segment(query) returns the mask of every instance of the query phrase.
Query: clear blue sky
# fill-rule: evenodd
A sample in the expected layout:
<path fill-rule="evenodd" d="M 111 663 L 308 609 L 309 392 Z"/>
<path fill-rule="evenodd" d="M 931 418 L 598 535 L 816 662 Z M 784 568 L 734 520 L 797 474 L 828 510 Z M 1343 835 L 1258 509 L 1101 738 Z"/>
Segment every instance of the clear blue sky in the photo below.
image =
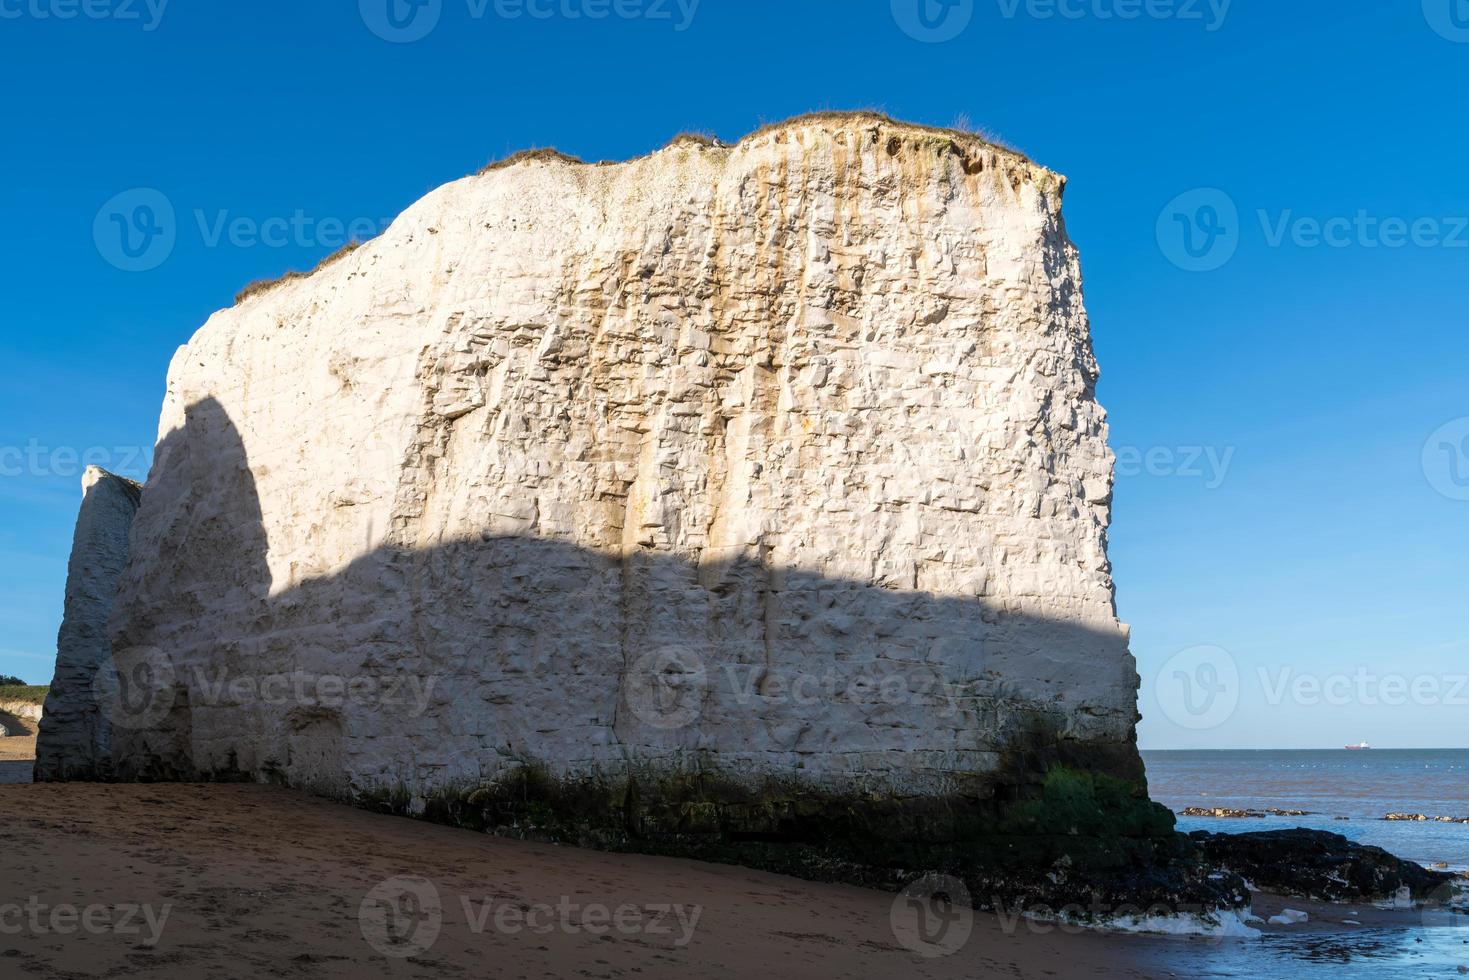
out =
<path fill-rule="evenodd" d="M 1384 746 L 1469 746 L 1469 646 L 1464 577 L 1469 535 L 1469 423 L 1434 432 L 1469 415 L 1469 181 L 1469 3 L 1464 0 L 1174 0 L 922 0 L 831 0 L 437 0 L 390 21 L 383 0 L 228 4 L 82 0 L 0 0 L 0 82 L 4 82 L 6 152 L 0 156 L 3 291 L 0 456 L 0 671 L 48 682 L 79 485 L 77 453 L 141 478 L 146 464 L 126 447 L 152 444 L 170 354 L 246 281 L 308 266 L 337 245 L 337 222 L 377 225 L 432 188 L 519 148 L 552 145 L 590 159 L 640 155 L 687 128 L 735 139 L 762 123 L 813 109 L 870 107 L 940 126 L 965 115 L 1071 179 L 1065 208 L 1081 253 L 1114 444 L 1124 453 L 1112 547 L 1121 606 L 1143 674 L 1144 747 L 1336 746 L 1363 738 Z M 111 214 L 162 228 L 167 214 L 138 212 L 137 188 L 155 189 L 175 212 L 171 243 L 129 260 Z M 1349 676 L 1345 704 L 1324 706 L 1297 692 L 1271 698 L 1284 678 Z M 1405 700 L 1350 677 L 1359 669 L 1439 682 Z M 268 245 L 220 229 L 222 220 L 262 224 L 286 238 Z M 1330 222 L 1330 244 L 1317 243 L 1310 221 Z"/>

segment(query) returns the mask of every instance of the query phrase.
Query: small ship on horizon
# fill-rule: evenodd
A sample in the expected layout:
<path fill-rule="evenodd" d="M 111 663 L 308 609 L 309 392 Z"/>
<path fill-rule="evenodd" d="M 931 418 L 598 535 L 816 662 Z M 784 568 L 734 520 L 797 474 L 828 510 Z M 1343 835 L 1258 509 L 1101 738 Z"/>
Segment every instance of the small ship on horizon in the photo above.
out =
<path fill-rule="evenodd" d="M 1365 741 L 1355 745 L 1349 745 L 1345 746 L 1345 749 L 1351 751 L 1371 750 L 1371 746 Z"/>

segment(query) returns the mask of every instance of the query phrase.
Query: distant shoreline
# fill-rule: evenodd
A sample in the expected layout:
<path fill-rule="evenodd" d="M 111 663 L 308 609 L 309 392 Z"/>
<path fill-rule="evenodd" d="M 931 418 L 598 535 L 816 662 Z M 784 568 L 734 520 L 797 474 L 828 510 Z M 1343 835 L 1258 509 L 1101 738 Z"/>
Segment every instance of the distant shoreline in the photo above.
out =
<path fill-rule="evenodd" d="M 1156 748 L 1139 748 L 1141 754 L 1185 753 L 1252 753 L 1275 752 L 1351 753 L 1355 755 L 1367 756 L 1373 753 L 1404 752 L 1469 752 L 1469 747 L 1390 747 L 1373 745 L 1370 749 L 1364 750 L 1341 747 L 1329 748 L 1211 748 L 1207 749 L 1187 748 L 1160 749 Z"/>

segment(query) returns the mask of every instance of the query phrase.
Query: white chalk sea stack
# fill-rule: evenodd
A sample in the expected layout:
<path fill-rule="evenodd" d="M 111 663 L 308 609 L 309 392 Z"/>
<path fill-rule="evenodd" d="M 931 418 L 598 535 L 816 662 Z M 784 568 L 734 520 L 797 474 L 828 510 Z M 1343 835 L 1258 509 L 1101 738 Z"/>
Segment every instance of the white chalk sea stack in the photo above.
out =
<path fill-rule="evenodd" d="M 129 534 L 141 499 L 138 484 L 89 465 L 82 478 L 82 498 L 69 565 L 62 626 L 59 631 L 57 665 L 40 720 L 35 776 L 41 780 L 111 776 L 111 723 L 97 696 L 97 672 L 112 663 L 107 624 L 117 596 L 119 580 L 129 561 Z"/>
<path fill-rule="evenodd" d="M 213 317 L 172 360 L 159 438 L 110 626 L 119 673 L 147 663 L 162 701 L 114 728 L 108 769 L 124 778 L 211 776 L 276 780 L 343 796 L 392 791 L 414 802 L 526 770 L 620 786 L 698 770 L 738 788 L 911 799 L 989 798 L 1026 780 L 1036 759 L 1068 762 L 1136 780 L 1136 669 L 1116 614 L 1106 547 L 1112 473 L 1076 253 L 1064 230 L 1060 176 L 971 135 L 901 124 L 870 114 L 830 114 L 779 123 L 730 146 L 688 138 L 628 163 L 587 165 L 548 153 L 526 154 L 430 192 L 378 238 L 306 275 L 258 290 Z"/>

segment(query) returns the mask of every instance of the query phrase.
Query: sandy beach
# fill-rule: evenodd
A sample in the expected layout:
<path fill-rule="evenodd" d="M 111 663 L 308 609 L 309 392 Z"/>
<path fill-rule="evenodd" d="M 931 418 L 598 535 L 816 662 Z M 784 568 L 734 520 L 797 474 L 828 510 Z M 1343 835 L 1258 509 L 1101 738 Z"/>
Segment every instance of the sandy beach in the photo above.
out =
<path fill-rule="evenodd" d="M 1 974 L 28 977 L 133 976 L 189 978 L 234 976 L 557 977 L 995 977 L 1036 976 L 1167 977 L 1157 940 L 1089 935 L 1007 933 L 994 916 L 974 915 L 973 931 L 959 954 L 927 960 L 903 947 L 890 922 L 893 896 L 855 888 L 818 885 L 732 867 L 522 843 L 352 809 L 263 785 L 9 785 L 0 790 L 0 909 Z M 442 904 L 442 929 L 430 947 L 405 958 L 389 957 L 375 949 L 358 915 L 370 891 L 397 875 L 430 881 Z M 46 910 L 91 908 L 118 928 L 52 930 Z M 593 935 L 594 910 L 631 906 L 621 925 Z M 488 901 L 498 910 L 481 930 L 473 921 Z M 27 904 L 38 907 L 45 932 L 30 928 Z M 139 907 L 122 936 L 121 910 Z M 683 915 L 648 911 L 682 907 Z"/>
<path fill-rule="evenodd" d="M 826 885 L 736 867 L 513 841 L 355 809 L 283 788 L 255 785 L 30 783 L 36 725 L 7 715 L 9 728 L 26 734 L 0 739 L 0 936 L 0 975 L 51 980 L 102 976 L 179 978 L 284 976 L 437 978 L 446 976 L 743 978 L 753 975 L 816 977 L 1246 977 L 1281 968 L 1304 978 L 1358 961 L 1386 976 L 1452 976 L 1469 958 L 1469 926 L 1451 918 L 1412 912 L 1322 903 L 1256 892 L 1254 908 L 1264 939 L 1105 934 L 1002 914 L 963 912 L 933 945 L 897 896 L 853 887 Z M 1282 927 L 1265 921 L 1289 908 L 1307 913 L 1309 921 Z"/>
<path fill-rule="evenodd" d="M 35 759 L 37 727 L 35 723 L 8 713 L 0 712 L 0 728 L 11 734 L 7 737 L 0 737 L 0 784 L 30 783 L 32 767 Z"/>
<path fill-rule="evenodd" d="M 907 948 L 891 894 L 819 884 L 732 867 L 511 841 L 357 810 L 284 789 L 251 785 L 6 785 L 0 793 L 0 974 L 30 978 L 121 977 L 179 978 L 280 976 L 437 978 L 446 976 L 744 978 L 752 976 L 853 977 L 1163 977 L 1196 975 L 1202 964 L 1239 957 L 1228 941 L 1077 933 L 975 913 L 967 938 L 953 955 L 928 959 Z M 378 899 L 400 899 L 405 880 L 417 897 L 404 905 L 406 929 L 384 919 Z M 1338 932 L 1346 912 L 1314 907 L 1312 932 Z M 1376 912 L 1363 926 L 1390 926 L 1401 914 Z M 1289 903 L 1264 897 L 1256 911 L 1270 912 Z M 1216 976 L 1239 975 L 1221 964 Z"/>

